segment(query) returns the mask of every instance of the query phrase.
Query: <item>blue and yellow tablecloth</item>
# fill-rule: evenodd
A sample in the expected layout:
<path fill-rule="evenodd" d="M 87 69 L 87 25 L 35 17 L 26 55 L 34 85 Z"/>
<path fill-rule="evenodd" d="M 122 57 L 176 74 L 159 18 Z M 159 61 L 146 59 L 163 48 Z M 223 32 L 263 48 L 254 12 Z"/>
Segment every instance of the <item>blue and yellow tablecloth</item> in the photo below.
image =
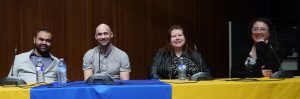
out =
<path fill-rule="evenodd" d="M 200 81 L 196 82 L 190 81 L 168 80 L 162 80 L 162 82 L 158 80 L 134 80 L 122 81 L 122 84 L 108 85 L 92 85 L 86 84 L 82 81 L 78 81 L 59 86 L 51 86 L 54 84 L 50 84 L 31 88 L 25 87 L 12 87 L 10 86 L 0 87 L 0 98 L 3 99 L 172 99 L 238 99 L 300 99 L 300 78 L 294 78 L 281 80 L 277 79 L 260 78 L 258 79 L 246 79 L 242 80 L 230 79 L 217 79 L 209 81 Z"/>
<path fill-rule="evenodd" d="M 172 99 L 300 99 L 300 78 L 283 79 L 256 78 L 258 79 L 218 79 L 210 81 L 200 81 L 195 83 L 190 81 L 185 81 L 187 82 L 182 81 L 170 80 L 165 80 L 165 82 L 172 84 Z"/>
<path fill-rule="evenodd" d="M 66 84 L 62 86 L 53 86 L 56 87 L 61 87 L 59 88 L 50 88 L 46 85 L 37 87 L 31 89 L 30 95 L 31 99 L 154 99 L 152 98 L 161 99 L 171 99 L 171 87 L 170 85 L 165 83 L 158 80 L 130 80 L 126 81 L 121 81 L 121 83 L 110 85 L 92 85 L 86 84 L 82 81 L 79 81 Z"/>
<path fill-rule="evenodd" d="M 30 97 L 30 87 L 23 86 L 19 87 L 9 86 L 0 86 L 0 99 L 29 99 Z"/>

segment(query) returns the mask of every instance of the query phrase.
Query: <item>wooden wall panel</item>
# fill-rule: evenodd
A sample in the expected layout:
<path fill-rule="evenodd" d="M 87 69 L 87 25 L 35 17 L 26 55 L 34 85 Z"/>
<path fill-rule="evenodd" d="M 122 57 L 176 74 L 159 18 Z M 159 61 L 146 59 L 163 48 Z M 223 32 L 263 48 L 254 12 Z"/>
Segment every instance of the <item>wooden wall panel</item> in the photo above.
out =
<path fill-rule="evenodd" d="M 168 29 L 171 25 L 178 24 L 182 25 L 185 29 L 191 45 L 196 45 L 198 49 L 203 55 L 204 59 L 211 68 L 215 77 L 227 77 L 228 71 L 228 21 L 241 22 L 248 22 L 254 18 L 256 9 L 254 9 L 255 1 L 251 0 L 245 1 L 225 0 L 227 1 L 219 0 L 61 0 L 0 0 L 0 31 L 1 35 L 0 40 L 0 77 L 2 78 L 6 76 L 9 70 L 11 64 L 13 53 L 13 49 L 17 47 L 20 53 L 32 49 L 32 38 L 36 31 L 41 28 L 46 27 L 54 34 L 54 38 L 52 52 L 55 56 L 65 58 L 68 66 L 68 75 L 71 80 L 83 80 L 82 67 L 82 58 L 85 52 L 98 44 L 94 37 L 95 29 L 98 24 L 102 23 L 106 23 L 110 25 L 114 33 L 113 44 L 125 51 L 129 56 L 132 67 L 131 79 L 146 79 L 148 75 L 148 68 L 152 62 L 152 58 L 157 50 L 165 45 L 167 39 Z"/>

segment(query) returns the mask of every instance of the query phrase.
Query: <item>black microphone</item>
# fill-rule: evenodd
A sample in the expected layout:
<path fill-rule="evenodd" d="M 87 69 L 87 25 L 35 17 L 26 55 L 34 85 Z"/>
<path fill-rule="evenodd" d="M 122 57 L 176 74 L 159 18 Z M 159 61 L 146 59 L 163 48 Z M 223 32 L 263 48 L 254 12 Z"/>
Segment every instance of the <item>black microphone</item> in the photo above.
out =
<path fill-rule="evenodd" d="M 204 63 L 202 59 L 199 65 L 201 65 L 199 67 L 200 71 L 197 73 L 192 75 L 189 80 L 193 81 L 208 80 L 213 80 L 213 78 L 210 73 L 211 72 L 209 72 L 205 70 L 204 70 L 206 65 Z"/>
<path fill-rule="evenodd" d="M 198 51 L 197 50 L 197 47 L 195 43 L 194 45 L 194 50 Z"/>
<path fill-rule="evenodd" d="M 13 72 L 14 66 L 15 57 L 17 54 L 17 48 L 15 48 L 14 51 L 12 61 L 11 72 L 11 76 L 13 76 Z"/>
<path fill-rule="evenodd" d="M 114 80 L 107 74 L 104 74 L 100 73 L 101 68 L 100 70 L 100 68 L 101 64 L 100 66 L 101 60 L 101 52 L 100 54 L 101 50 L 99 46 L 99 60 L 98 60 L 99 62 L 98 69 L 97 73 L 96 73 L 89 77 L 86 81 L 86 83 L 99 84 L 115 84 Z M 107 58 L 109 53 L 105 55 L 104 58 Z"/>
<path fill-rule="evenodd" d="M 203 67 L 204 69 L 204 65 L 203 63 L 201 67 L 200 65 L 200 71 L 199 72 L 192 75 L 189 80 L 193 81 L 208 80 L 213 80 L 213 78 L 210 73 L 211 72 L 205 71 L 204 71 Z"/>
<path fill-rule="evenodd" d="M 101 61 L 101 58 L 100 60 L 101 56 L 101 48 L 99 46 L 99 61 L 98 59 L 99 63 L 99 67 L 98 70 L 96 74 L 100 73 L 100 72 L 101 68 L 100 70 L 101 63 L 100 65 Z M 107 58 L 109 54 L 109 52 L 105 52 L 104 58 Z"/>
<path fill-rule="evenodd" d="M 98 70 L 96 74 L 100 73 L 101 60 L 100 57 L 101 59 L 101 50 L 99 46 L 99 52 L 98 50 L 99 54 L 99 61 Z"/>

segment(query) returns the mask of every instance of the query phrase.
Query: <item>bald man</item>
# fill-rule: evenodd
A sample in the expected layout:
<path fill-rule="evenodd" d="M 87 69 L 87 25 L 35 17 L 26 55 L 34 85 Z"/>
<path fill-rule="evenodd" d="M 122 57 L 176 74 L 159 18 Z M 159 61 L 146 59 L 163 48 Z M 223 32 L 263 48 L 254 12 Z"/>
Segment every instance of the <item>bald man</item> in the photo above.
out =
<path fill-rule="evenodd" d="M 95 35 L 95 39 L 97 40 L 99 45 L 90 50 L 86 52 L 83 58 L 83 62 L 84 80 L 86 80 L 91 76 L 98 73 L 107 74 L 113 79 L 128 80 L 130 79 L 130 73 L 131 71 L 129 59 L 127 54 L 123 51 L 116 47 L 111 43 L 111 39 L 113 38 L 113 33 L 110 28 L 107 24 L 101 24 L 97 26 Z"/>

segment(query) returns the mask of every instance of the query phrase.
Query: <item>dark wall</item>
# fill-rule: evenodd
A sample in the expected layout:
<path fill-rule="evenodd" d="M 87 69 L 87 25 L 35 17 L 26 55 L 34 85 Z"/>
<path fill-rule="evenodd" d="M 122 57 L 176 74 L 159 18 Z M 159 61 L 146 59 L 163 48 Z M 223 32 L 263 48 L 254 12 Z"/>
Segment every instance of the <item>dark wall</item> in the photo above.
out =
<path fill-rule="evenodd" d="M 299 25 L 298 20 L 300 19 L 299 14 L 300 9 L 299 8 L 299 0 L 291 0 L 287 1 L 277 0 L 258 0 L 256 1 L 260 1 L 263 3 L 259 3 L 257 7 L 257 16 L 260 17 L 267 17 L 271 19 L 275 25 L 278 33 L 279 34 L 279 38 L 283 44 L 291 50 L 293 48 L 299 48 L 299 45 L 296 43 L 299 42 L 297 38 L 298 38 Z"/>
<path fill-rule="evenodd" d="M 97 25 L 104 22 L 110 25 L 114 34 L 115 32 L 113 41 L 115 45 L 125 51 L 129 56 L 132 68 L 131 78 L 136 79 L 147 79 L 148 68 L 151 64 L 152 58 L 157 50 L 163 46 L 166 42 L 167 29 L 174 24 L 179 24 L 184 27 L 191 44 L 195 44 L 207 63 L 212 69 L 213 76 L 218 77 L 228 77 L 228 21 L 247 23 L 256 16 L 256 9 L 252 8 L 257 4 L 252 0 L 245 1 L 227 0 L 0 0 L 0 31 L 1 35 L 0 40 L 0 77 L 3 78 L 8 74 L 12 62 L 14 48 L 18 48 L 18 53 L 24 52 L 32 49 L 33 35 L 38 29 L 46 27 L 54 34 L 54 38 L 52 52 L 55 56 L 64 58 L 68 66 L 68 77 L 72 80 L 83 80 L 82 65 L 82 57 L 87 50 L 97 45 L 97 43 L 94 39 L 94 32 Z"/>

